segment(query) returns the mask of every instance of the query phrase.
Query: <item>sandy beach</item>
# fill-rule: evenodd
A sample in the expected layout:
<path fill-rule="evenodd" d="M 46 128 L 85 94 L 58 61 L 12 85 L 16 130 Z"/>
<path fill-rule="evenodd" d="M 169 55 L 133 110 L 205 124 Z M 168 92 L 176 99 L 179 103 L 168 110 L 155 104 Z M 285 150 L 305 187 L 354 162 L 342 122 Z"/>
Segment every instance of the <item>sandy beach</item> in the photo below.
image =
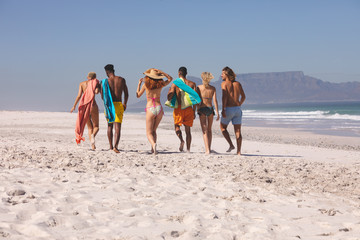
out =
<path fill-rule="evenodd" d="M 227 144 L 219 130 L 218 122 L 214 122 L 213 148 L 217 153 L 209 155 L 204 155 L 204 145 L 198 117 L 193 128 L 192 153 L 182 153 L 178 152 L 179 142 L 173 130 L 172 115 L 166 114 L 158 129 L 158 155 L 150 155 L 150 147 L 145 134 L 145 115 L 125 113 L 120 144 L 120 155 L 108 150 L 105 117 L 100 113 L 100 130 L 96 140 L 97 151 L 91 151 L 86 127 L 84 134 L 86 141 L 79 146 L 74 143 L 75 113 L 0 111 L 0 192 L 1 196 L 0 213 L 0 238 L 9 239 L 168 239 L 263 239 L 337 239 L 360 240 L 360 138 L 319 135 L 294 129 L 280 128 L 243 127 L 243 156 L 236 156 L 234 151 L 226 154 Z M 230 125 L 230 131 L 233 137 L 233 130 Z"/>

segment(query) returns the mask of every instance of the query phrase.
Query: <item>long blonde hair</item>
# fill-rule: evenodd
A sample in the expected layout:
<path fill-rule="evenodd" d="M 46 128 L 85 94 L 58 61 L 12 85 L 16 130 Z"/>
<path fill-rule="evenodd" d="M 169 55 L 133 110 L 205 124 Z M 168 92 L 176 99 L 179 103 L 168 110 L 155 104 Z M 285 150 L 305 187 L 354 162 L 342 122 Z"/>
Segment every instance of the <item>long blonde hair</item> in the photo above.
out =
<path fill-rule="evenodd" d="M 209 82 L 215 77 L 209 72 L 203 72 L 201 75 L 201 76 L 203 83 L 205 86 L 206 88 L 209 84 Z"/>

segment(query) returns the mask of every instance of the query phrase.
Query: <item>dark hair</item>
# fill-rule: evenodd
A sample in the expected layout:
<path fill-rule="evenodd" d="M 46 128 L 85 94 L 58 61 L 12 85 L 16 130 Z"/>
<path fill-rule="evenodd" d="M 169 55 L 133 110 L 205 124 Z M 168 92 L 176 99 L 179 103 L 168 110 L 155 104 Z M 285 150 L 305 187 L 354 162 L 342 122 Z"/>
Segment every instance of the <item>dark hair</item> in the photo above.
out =
<path fill-rule="evenodd" d="M 105 71 L 114 73 L 115 72 L 114 67 L 114 65 L 110 64 L 108 64 L 104 67 Z"/>
<path fill-rule="evenodd" d="M 147 76 L 145 76 L 145 86 L 149 89 L 151 90 L 161 88 L 165 86 L 165 81 L 162 79 L 154 79 Z"/>
<path fill-rule="evenodd" d="M 224 67 L 222 71 L 224 71 L 227 76 L 228 76 L 229 80 L 233 82 L 234 81 L 235 81 L 236 76 L 232 69 L 226 66 L 227 67 Z"/>
<path fill-rule="evenodd" d="M 178 71 L 179 71 L 179 72 L 182 76 L 186 77 L 187 73 L 187 68 L 183 66 L 181 67 L 180 67 Z"/>

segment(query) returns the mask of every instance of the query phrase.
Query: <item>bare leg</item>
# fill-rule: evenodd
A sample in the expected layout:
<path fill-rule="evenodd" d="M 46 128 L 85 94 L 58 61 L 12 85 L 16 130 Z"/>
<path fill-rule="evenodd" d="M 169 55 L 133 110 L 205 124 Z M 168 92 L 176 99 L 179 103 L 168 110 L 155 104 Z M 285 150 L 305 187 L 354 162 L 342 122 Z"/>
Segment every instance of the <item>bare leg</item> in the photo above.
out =
<path fill-rule="evenodd" d="M 199 117 L 200 121 L 200 123 L 203 135 L 203 138 L 205 146 L 205 154 L 210 154 L 209 140 L 208 131 L 207 132 L 208 127 L 206 121 L 207 121 L 207 117 L 203 114 L 202 113 Z"/>
<path fill-rule="evenodd" d="M 184 125 L 185 127 L 186 139 L 187 151 L 190 152 L 191 142 L 192 138 L 191 133 L 191 127 L 189 126 Z"/>
<path fill-rule="evenodd" d="M 176 134 L 180 140 L 180 144 L 179 151 L 182 152 L 184 147 L 184 143 L 185 143 L 183 139 L 181 130 L 179 125 L 175 125 L 175 130 Z"/>
<path fill-rule="evenodd" d="M 91 145 L 92 150 L 95 150 L 96 148 L 94 143 L 93 145 L 92 135 L 93 137 L 93 124 L 91 120 L 91 115 L 90 115 L 88 120 L 87 123 L 88 132 Z"/>
<path fill-rule="evenodd" d="M 232 142 L 229 134 L 227 130 L 227 126 L 229 126 L 222 123 L 220 123 L 220 127 L 223 135 L 229 144 L 229 149 L 225 152 L 231 152 L 234 148 L 235 150 L 235 148 Z"/>
<path fill-rule="evenodd" d="M 237 145 L 237 154 L 240 155 L 241 155 L 241 151 L 242 139 L 241 128 L 241 124 L 236 124 L 235 126 L 234 124 L 234 129 L 236 137 Z"/>
<path fill-rule="evenodd" d="M 157 154 L 156 145 L 157 147 L 157 135 L 156 131 L 163 117 L 163 113 L 161 114 L 160 114 L 156 116 L 154 125 L 153 130 L 154 142 L 155 140 L 154 154 Z"/>
<path fill-rule="evenodd" d="M 99 130 L 99 113 L 97 105 L 96 107 L 94 107 L 91 113 L 91 120 L 93 124 L 93 133 L 94 137 L 96 136 Z"/>
<path fill-rule="evenodd" d="M 213 114 L 208 117 L 207 118 L 207 133 L 209 145 L 209 152 L 211 152 L 212 136 L 212 129 L 213 119 L 214 115 Z"/>
<path fill-rule="evenodd" d="M 96 149 L 95 142 L 95 137 L 97 134 L 99 130 L 99 113 L 97 105 L 93 105 L 93 109 L 92 107 L 90 118 L 92 123 L 93 128 L 91 137 L 90 138 L 93 151 L 94 150 Z"/>
<path fill-rule="evenodd" d="M 114 146 L 113 150 L 117 153 L 119 153 L 118 146 L 120 140 L 121 132 L 121 123 L 114 122 L 115 131 L 114 140 Z"/>
<path fill-rule="evenodd" d="M 151 111 L 147 111 L 146 114 L 146 133 L 148 140 L 151 145 L 152 153 L 156 154 L 156 141 L 154 137 L 154 132 L 155 118 L 154 114 L 151 113 Z"/>
<path fill-rule="evenodd" d="M 110 147 L 110 150 L 114 149 L 113 148 L 113 123 L 108 123 L 108 125 L 107 134 Z"/>

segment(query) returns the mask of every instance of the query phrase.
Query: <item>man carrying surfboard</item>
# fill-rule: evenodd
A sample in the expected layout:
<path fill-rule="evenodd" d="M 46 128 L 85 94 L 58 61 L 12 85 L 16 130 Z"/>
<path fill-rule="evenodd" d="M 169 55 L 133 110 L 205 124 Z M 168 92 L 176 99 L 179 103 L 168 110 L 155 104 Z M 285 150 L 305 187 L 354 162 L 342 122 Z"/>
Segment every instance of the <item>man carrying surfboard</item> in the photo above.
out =
<path fill-rule="evenodd" d="M 167 97 L 168 101 L 164 104 L 170 107 L 174 108 L 173 115 L 174 118 L 175 132 L 178 137 L 180 141 L 180 145 L 179 150 L 183 152 L 185 142 L 182 136 L 182 132 L 180 128 L 181 125 L 184 125 L 185 129 L 186 137 L 186 143 L 187 151 L 190 152 L 191 142 L 192 138 L 191 133 L 191 128 L 196 115 L 195 114 L 196 106 L 194 106 L 202 101 L 196 91 L 196 84 L 190 80 L 186 79 L 187 71 L 186 67 L 179 67 L 178 74 L 179 78 L 175 80 L 169 90 Z"/>

